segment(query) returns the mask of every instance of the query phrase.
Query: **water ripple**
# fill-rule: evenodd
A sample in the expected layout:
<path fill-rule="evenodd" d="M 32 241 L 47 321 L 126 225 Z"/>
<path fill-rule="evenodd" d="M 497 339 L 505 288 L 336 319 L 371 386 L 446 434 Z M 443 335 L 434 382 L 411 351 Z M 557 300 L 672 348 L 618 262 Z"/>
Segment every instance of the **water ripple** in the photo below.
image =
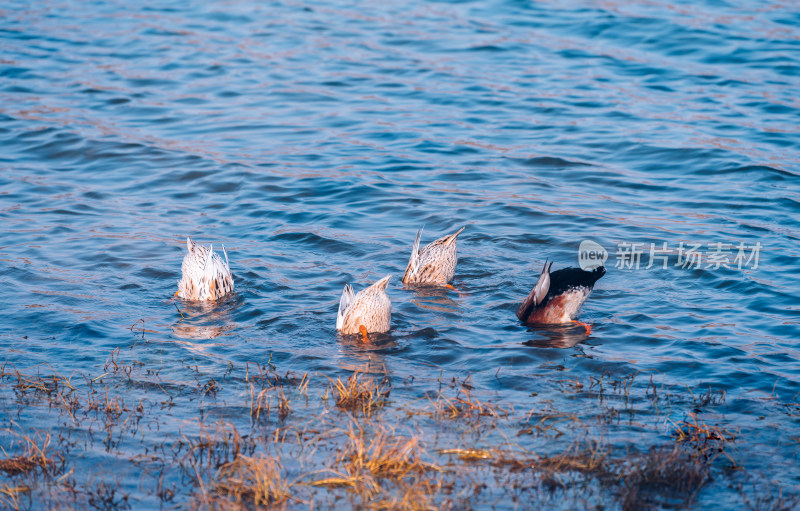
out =
<path fill-rule="evenodd" d="M 529 376 L 545 364 L 566 364 L 577 376 L 657 372 L 670 384 L 724 388 L 745 414 L 753 404 L 744 397 L 755 391 L 791 398 L 800 390 L 797 301 L 800 212 L 797 76 L 800 72 L 800 15 L 788 5 L 741 2 L 694 4 L 666 2 L 468 2 L 415 5 L 390 1 L 363 7 L 331 0 L 313 4 L 233 2 L 146 8 L 123 2 L 29 4 L 17 1 L 3 7 L 0 34 L 0 248 L 4 343 L 22 350 L 17 363 L 95 369 L 131 333 L 131 324 L 142 319 L 152 335 L 153 353 L 141 357 L 204 360 L 210 374 L 273 353 L 282 366 L 300 372 L 364 367 L 373 372 L 376 360 L 403 376 L 420 372 L 465 371 L 511 401 L 530 404 L 530 392 L 548 393 Z M 578 243 L 589 237 L 611 251 L 610 267 L 580 316 L 595 326 L 589 339 L 570 328 L 541 331 L 519 325 L 513 317 L 517 302 L 530 290 L 546 257 L 561 267 L 575 264 Z M 762 244 L 759 265 L 755 269 L 614 268 L 616 247 L 625 242 L 654 243 Z M 187 236 L 227 249 L 238 293 L 215 311 L 171 302 Z M 388 273 L 395 275 L 388 292 L 394 304 L 393 330 L 369 348 L 343 340 L 333 329 L 339 293 L 347 281 L 359 289 Z M 458 293 L 422 293 L 399 288 L 415 231 L 424 224 L 426 241 L 466 225 L 459 242 Z"/>

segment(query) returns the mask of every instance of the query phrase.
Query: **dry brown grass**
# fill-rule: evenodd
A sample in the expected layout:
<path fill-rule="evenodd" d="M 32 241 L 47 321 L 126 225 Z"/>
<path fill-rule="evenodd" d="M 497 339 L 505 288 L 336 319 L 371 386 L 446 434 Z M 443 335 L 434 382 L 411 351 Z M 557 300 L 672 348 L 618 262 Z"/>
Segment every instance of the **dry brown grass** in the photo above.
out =
<path fill-rule="evenodd" d="M 209 427 L 203 423 L 199 423 L 200 430 L 199 434 L 191 435 L 184 434 L 173 447 L 173 452 L 176 457 L 183 452 L 181 458 L 181 464 L 186 467 L 187 475 L 192 476 L 207 468 L 216 468 L 234 462 L 243 450 L 251 447 L 247 439 L 243 438 L 233 424 L 222 420 L 220 420 Z"/>
<path fill-rule="evenodd" d="M 118 347 L 111 352 L 104 365 L 103 369 L 105 372 L 104 376 L 110 374 L 121 374 L 131 381 L 133 372 L 138 368 L 140 368 L 144 365 L 141 361 L 134 360 L 128 363 L 120 359 L 121 349 Z"/>
<path fill-rule="evenodd" d="M 105 390 L 104 399 L 101 401 L 97 399 L 94 395 L 90 395 L 89 399 L 87 402 L 87 409 L 90 411 L 96 411 L 105 415 L 106 419 L 106 424 L 112 424 L 120 418 L 125 413 L 130 411 L 126 406 L 121 397 L 109 396 L 107 387 Z"/>
<path fill-rule="evenodd" d="M 2 471 L 9 475 L 14 475 L 22 473 L 27 473 L 33 471 L 36 467 L 41 466 L 39 458 L 24 456 L 18 456 L 12 458 L 0 459 L 0 471 Z"/>
<path fill-rule="evenodd" d="M 214 485 L 214 491 L 233 499 L 234 503 L 258 507 L 262 506 L 275 507 L 284 504 L 292 497 L 291 490 L 291 485 L 286 479 L 285 472 L 278 458 L 274 457 L 255 457 L 239 456 L 232 462 L 227 463 L 221 466 L 216 477 L 217 481 Z"/>
<path fill-rule="evenodd" d="M 443 455 L 454 455 L 463 461 L 471 462 L 491 459 L 495 458 L 495 451 L 486 449 L 473 449 L 451 448 L 446 449 L 440 449 L 436 452 Z"/>
<path fill-rule="evenodd" d="M 399 480 L 413 473 L 422 473 L 433 470 L 438 471 L 439 467 L 431 462 L 424 461 L 427 456 L 420 443 L 420 438 L 416 436 L 407 437 L 395 435 L 393 430 L 379 423 L 370 434 L 362 427 L 350 428 L 347 433 L 347 443 L 337 459 L 337 463 L 343 466 L 348 473 L 355 474 L 366 472 L 377 477 Z"/>
<path fill-rule="evenodd" d="M 15 485 L 13 486 L 5 484 L 0 487 L 0 504 L 4 508 L 17 510 L 21 508 L 21 503 L 20 499 L 22 495 L 30 492 L 31 488 L 25 485 Z"/>
<path fill-rule="evenodd" d="M 514 450 L 505 448 L 467 449 L 456 448 L 452 449 L 442 449 L 437 452 L 441 454 L 455 455 L 458 459 L 468 462 L 480 462 L 484 461 L 495 467 L 508 469 L 515 472 L 529 470 L 541 473 L 556 473 L 577 472 L 585 474 L 604 475 L 610 471 L 609 451 L 605 443 L 599 440 L 586 438 L 569 445 L 563 452 L 546 456 L 540 456 L 520 449 Z"/>
<path fill-rule="evenodd" d="M 579 393 L 583 391 L 584 386 L 576 376 L 576 378 L 559 380 L 558 382 L 561 387 L 566 391 L 575 393 Z"/>
<path fill-rule="evenodd" d="M 716 426 L 710 426 L 698 419 L 695 413 L 689 413 L 690 420 L 686 421 L 681 421 L 673 426 L 673 434 L 678 442 L 706 443 L 713 442 L 723 442 L 734 441 L 736 437 L 732 432 Z"/>
<path fill-rule="evenodd" d="M 689 446 L 694 450 L 695 455 L 701 456 L 706 460 L 710 461 L 720 455 L 726 456 L 731 462 L 734 468 L 739 467 L 736 463 L 724 449 L 725 443 L 736 441 L 736 435 L 729 431 L 717 426 L 711 426 L 699 420 L 695 413 L 689 413 L 689 420 L 681 421 L 673 425 L 673 429 L 672 434 L 676 441 Z"/>
<path fill-rule="evenodd" d="M 683 507 L 689 505 L 710 477 L 710 466 L 678 449 L 670 449 L 665 447 L 652 450 L 646 453 L 631 456 L 620 462 L 618 468 L 620 488 L 617 498 L 623 510 L 639 510 L 657 507 Z"/>
<path fill-rule="evenodd" d="M 532 409 L 525 419 L 523 423 L 530 424 L 535 415 L 539 417 L 539 421 L 528 427 L 522 429 L 518 431 L 517 435 L 551 436 L 557 438 L 566 434 L 565 429 L 560 429 L 556 426 L 563 425 L 582 425 L 582 421 L 576 415 L 556 412 L 543 414 L 536 414 Z"/>
<path fill-rule="evenodd" d="M 425 510 L 474 505 L 479 508 L 508 498 L 517 503 L 568 501 L 585 502 L 585 493 L 608 499 L 610 507 L 628 509 L 689 506 L 711 478 L 730 473 L 714 462 L 734 440 L 748 438 L 704 423 L 693 413 L 671 427 L 673 441 L 641 453 L 637 441 L 620 438 L 620 410 L 602 406 L 603 401 L 653 406 L 720 405 L 725 394 L 713 392 L 674 399 L 654 385 L 633 387 L 633 375 L 616 382 L 606 377 L 549 381 L 560 389 L 581 394 L 579 408 L 556 408 L 559 402 L 539 399 L 519 414 L 509 402 L 488 402 L 491 391 L 473 387 L 470 377 L 437 381 L 409 378 L 392 389 L 385 378 L 356 371 L 343 381 L 288 372 L 277 374 L 275 365 L 247 365 L 244 380 L 215 375 L 224 387 L 191 365 L 192 393 L 164 378 L 134 386 L 123 380 L 152 374 L 120 360 L 119 350 L 114 351 L 104 367 L 107 373 L 75 384 L 58 374 L 39 376 L 36 366 L 25 374 L 0 366 L 0 391 L 3 404 L 53 408 L 65 425 L 74 424 L 75 438 L 54 431 L 54 451 L 47 436 L 19 443 L 0 456 L 0 508 L 24 508 L 32 502 L 77 507 L 126 507 L 128 497 L 114 484 L 87 482 L 85 474 L 60 471 L 72 448 L 76 467 L 81 467 L 80 439 L 93 445 L 97 431 L 108 433 L 108 452 L 124 452 L 148 479 L 149 487 L 165 506 L 221 509 L 348 506 L 361 509 Z M 133 391 L 149 392 L 144 384 L 168 388 L 169 402 L 122 402 Z M 432 396 L 407 407 L 388 401 L 390 390 L 415 396 Z M 249 388 L 251 424 L 227 403 L 247 394 Z M 631 412 L 631 425 L 645 430 L 644 441 L 653 433 L 664 434 L 663 421 L 636 422 Z M 186 417 L 180 432 L 159 433 L 161 426 L 174 423 L 175 417 Z M 779 495 L 763 506 L 798 502 Z M 170 419 L 161 420 L 158 413 L 168 407 L 177 407 Z M 208 402 L 215 393 L 219 397 L 212 407 L 196 407 L 193 402 Z M 782 406 L 797 415 L 797 398 Z M 613 447 L 598 439 L 607 433 L 615 439 Z M 596 396 L 602 404 L 594 409 L 589 400 Z M 142 452 L 130 434 L 141 436 Z M 761 510 L 761 500 L 752 501 Z"/>
<path fill-rule="evenodd" d="M 255 385 L 250 383 L 250 415 L 251 419 L 254 423 L 259 421 L 262 416 L 268 419 L 273 406 L 277 409 L 278 420 L 285 420 L 291 412 L 290 401 L 286 395 L 283 386 L 275 387 L 275 386 L 262 389 L 257 395 L 255 392 Z"/>
<path fill-rule="evenodd" d="M 576 441 L 563 452 L 558 454 L 539 458 L 536 463 L 536 469 L 556 472 L 577 472 L 585 474 L 604 475 L 609 471 L 609 451 L 605 443 L 596 439 L 587 438 L 581 441 Z"/>
<path fill-rule="evenodd" d="M 339 447 L 339 452 L 332 464 L 333 476 L 305 483 L 311 486 L 325 486 L 331 488 L 344 487 L 358 495 L 366 506 L 381 509 L 430 509 L 440 483 L 434 478 L 428 478 L 426 474 L 441 472 L 441 468 L 430 460 L 417 435 L 407 436 L 397 435 L 394 430 L 381 423 L 371 423 L 368 431 L 362 424 L 355 424 L 343 431 L 343 443 Z"/>
<path fill-rule="evenodd" d="M 610 489 L 622 509 L 629 510 L 663 507 L 683 507 L 691 503 L 710 477 L 710 463 L 700 457 L 689 454 L 681 449 L 665 446 L 646 453 L 614 458 L 608 446 L 600 440 L 587 437 L 570 445 L 563 451 L 540 456 L 520 450 L 513 451 L 507 448 L 467 449 L 442 449 L 438 453 L 454 455 L 462 461 L 472 463 L 485 463 L 497 468 L 520 474 L 528 481 L 538 480 L 550 488 L 569 488 L 574 484 L 576 476 L 588 481 L 595 481 L 605 488 Z"/>
<path fill-rule="evenodd" d="M 50 447 L 51 439 L 49 434 L 34 437 L 17 435 L 25 442 L 25 449 L 23 454 L 17 456 L 0 459 L 0 471 L 4 472 L 8 475 L 13 475 L 30 473 L 37 468 L 41 468 L 45 472 L 51 471 L 55 463 L 55 459 L 48 452 Z"/>
<path fill-rule="evenodd" d="M 0 448 L 4 458 L 0 459 L 0 471 L 10 478 L 17 477 L 27 478 L 12 484 L 6 483 L 0 486 L 0 508 L 21 509 L 22 505 L 21 499 L 22 495 L 31 493 L 36 486 L 35 481 L 41 476 L 52 477 L 58 474 L 64 467 L 64 456 L 59 453 L 53 453 L 50 446 L 51 438 L 49 434 L 39 434 L 31 436 L 16 433 L 6 430 L 9 434 L 18 438 L 23 442 L 25 446 L 22 454 L 9 457 L 5 449 Z"/>
<path fill-rule="evenodd" d="M 367 503 L 367 507 L 371 509 L 381 510 L 402 511 L 428 511 L 446 509 L 450 508 L 447 502 L 443 503 L 437 503 L 434 498 L 441 492 L 441 483 L 430 478 L 416 477 L 409 481 L 401 483 L 399 491 L 395 495 L 382 498 L 375 499 Z"/>
<path fill-rule="evenodd" d="M 478 419 L 482 417 L 503 418 L 508 417 L 511 410 L 496 404 L 482 401 L 472 396 L 471 392 L 467 388 L 463 388 L 453 397 L 447 397 L 440 393 L 435 401 L 432 401 L 431 405 L 422 413 L 430 416 L 435 419 L 440 420 Z"/>
<path fill-rule="evenodd" d="M 284 390 L 282 385 L 278 389 L 278 396 L 277 394 L 278 402 L 278 416 L 280 420 L 284 420 L 289 414 L 291 410 L 288 397 L 285 395 Z"/>
<path fill-rule="evenodd" d="M 202 386 L 202 391 L 205 396 L 210 394 L 214 396 L 221 390 L 221 386 L 219 385 L 217 381 L 212 378 Z"/>
<path fill-rule="evenodd" d="M 366 377 L 355 371 L 344 383 L 339 377 L 333 384 L 333 388 L 336 398 L 335 405 L 340 408 L 356 414 L 360 412 L 365 416 L 371 416 L 373 412 L 384 406 L 391 391 L 385 379 L 379 382 L 373 377 Z"/>
<path fill-rule="evenodd" d="M 5 363 L 0 371 L 0 377 L 15 380 L 13 388 L 19 395 L 24 395 L 28 392 L 45 395 L 54 395 L 59 393 L 59 391 L 74 391 L 75 389 L 70 378 L 64 377 L 47 364 L 43 365 L 53 371 L 53 375 L 41 376 L 39 373 L 30 375 L 19 372 L 13 365 L 7 373 Z"/>
<path fill-rule="evenodd" d="M 271 388 L 263 389 L 257 395 L 255 392 L 255 385 L 250 382 L 250 413 L 251 421 L 258 422 L 263 413 L 267 418 L 271 409 L 269 396 Z"/>
<path fill-rule="evenodd" d="M 755 511 L 791 511 L 800 509 L 800 493 L 796 490 L 784 493 L 784 488 L 778 486 L 766 481 L 753 481 L 751 491 L 746 493 L 744 486 L 740 484 L 738 490 L 742 497 L 744 505 L 748 510 Z"/>

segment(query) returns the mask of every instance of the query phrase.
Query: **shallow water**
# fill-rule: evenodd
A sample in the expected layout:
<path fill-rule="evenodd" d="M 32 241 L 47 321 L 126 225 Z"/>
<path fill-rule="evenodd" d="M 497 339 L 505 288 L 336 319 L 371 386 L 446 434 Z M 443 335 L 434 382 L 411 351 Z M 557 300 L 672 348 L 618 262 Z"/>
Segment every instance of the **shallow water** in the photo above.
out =
<path fill-rule="evenodd" d="M 248 391 L 244 380 L 226 376 L 270 359 L 280 370 L 335 378 L 359 370 L 389 375 L 394 383 L 390 408 L 410 406 L 436 386 L 441 374 L 465 377 L 494 400 L 525 410 L 546 406 L 587 414 L 595 401 L 564 393 L 560 380 L 639 375 L 635 391 L 644 396 L 649 377 L 669 388 L 726 391 L 726 401 L 703 410 L 705 421 L 743 432 L 732 454 L 751 476 L 796 492 L 798 477 L 799 310 L 800 144 L 800 12 L 788 3 L 654 1 L 635 6 L 614 2 L 303 3 L 199 2 L 141 7 L 129 2 L 10 2 L 0 12 L 0 283 L 2 359 L 27 372 L 100 375 L 112 349 L 161 373 L 105 382 L 132 400 L 160 401 L 164 394 L 148 382 L 175 385 L 167 394 L 194 400 L 198 384 L 215 378 L 223 389 L 206 412 L 241 419 Z M 609 250 L 608 268 L 578 317 L 593 326 L 588 337 L 581 327 L 536 330 L 519 324 L 513 315 L 548 257 L 556 268 L 578 265 L 578 245 L 588 238 Z M 172 301 L 187 237 L 227 249 L 236 284 L 236 294 L 214 308 Z M 368 347 L 337 335 L 334 327 L 339 296 L 346 282 L 358 290 L 388 273 L 395 275 L 388 292 L 393 304 L 392 330 Z M 424 224 L 423 244 L 464 225 L 453 292 L 416 292 L 399 286 L 416 230 Z M 101 478 L 113 472 L 135 506 L 156 505 L 137 469 L 124 461 L 140 446 L 73 448 L 72 464 Z M 46 407 L 14 408 L 14 393 L 4 392 L 0 416 L 5 428 L 64 432 L 63 419 Z M 634 437 L 644 446 L 670 440 L 669 423 L 684 419 L 694 406 L 677 405 L 651 429 L 620 426 L 607 432 L 613 444 Z M 707 256 L 715 243 L 752 246 L 760 242 L 759 259 L 739 269 L 714 268 Z M 695 504 L 738 503 L 736 474 L 703 487 Z M 162 416 L 161 431 L 177 435 L 198 406 L 181 404 Z M 677 267 L 679 243 L 702 244 L 701 268 Z M 643 243 L 640 269 L 620 268 L 625 243 Z M 669 247 L 668 268 L 647 267 L 650 243 Z"/>

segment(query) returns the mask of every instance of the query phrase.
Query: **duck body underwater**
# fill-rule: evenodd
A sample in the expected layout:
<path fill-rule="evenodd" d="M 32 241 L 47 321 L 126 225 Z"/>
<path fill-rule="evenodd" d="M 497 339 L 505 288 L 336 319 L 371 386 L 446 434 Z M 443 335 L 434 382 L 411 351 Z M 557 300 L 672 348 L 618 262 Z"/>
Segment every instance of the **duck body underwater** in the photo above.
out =
<path fill-rule="evenodd" d="M 432 242 L 420 250 L 420 244 L 422 232 L 422 227 L 418 231 L 413 246 L 410 259 L 402 279 L 403 286 L 447 286 L 454 276 L 457 263 L 457 251 L 456 242 L 458 235 L 466 228 L 463 227 L 456 232 L 442 237 Z"/>
<path fill-rule="evenodd" d="M 562 324 L 574 321 L 582 305 L 588 297 L 597 281 L 606 273 L 605 267 L 600 266 L 590 271 L 572 267 L 550 272 L 551 264 L 546 261 L 539 278 L 534 288 L 523 301 L 517 312 L 518 319 L 524 323 L 533 325 L 542 324 Z"/>
<path fill-rule="evenodd" d="M 213 251 L 213 245 L 206 248 L 187 238 L 186 242 L 188 251 L 182 263 L 182 276 L 178 284 L 178 290 L 174 296 L 189 300 L 202 301 L 212 301 L 220 299 L 234 291 L 233 279 L 228 261 L 227 254 L 223 246 L 224 261 L 219 255 Z"/>
<path fill-rule="evenodd" d="M 391 302 L 385 290 L 392 275 L 388 275 L 356 294 L 349 284 L 345 285 L 341 298 L 337 315 L 336 328 L 343 334 L 355 334 L 361 332 L 366 339 L 366 333 L 381 333 L 386 332 L 390 329 L 391 319 Z"/>

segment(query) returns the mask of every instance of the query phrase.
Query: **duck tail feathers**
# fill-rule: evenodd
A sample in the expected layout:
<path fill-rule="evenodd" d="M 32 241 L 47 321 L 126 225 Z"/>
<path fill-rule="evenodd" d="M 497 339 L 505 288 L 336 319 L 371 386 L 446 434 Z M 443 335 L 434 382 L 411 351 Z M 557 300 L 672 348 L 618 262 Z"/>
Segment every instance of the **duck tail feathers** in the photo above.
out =
<path fill-rule="evenodd" d="M 352 288 L 349 283 L 344 286 L 342 295 L 340 299 L 339 310 L 338 308 L 336 326 L 337 330 L 341 330 L 343 326 L 344 322 L 345 315 L 348 309 L 354 300 L 354 293 Z"/>

